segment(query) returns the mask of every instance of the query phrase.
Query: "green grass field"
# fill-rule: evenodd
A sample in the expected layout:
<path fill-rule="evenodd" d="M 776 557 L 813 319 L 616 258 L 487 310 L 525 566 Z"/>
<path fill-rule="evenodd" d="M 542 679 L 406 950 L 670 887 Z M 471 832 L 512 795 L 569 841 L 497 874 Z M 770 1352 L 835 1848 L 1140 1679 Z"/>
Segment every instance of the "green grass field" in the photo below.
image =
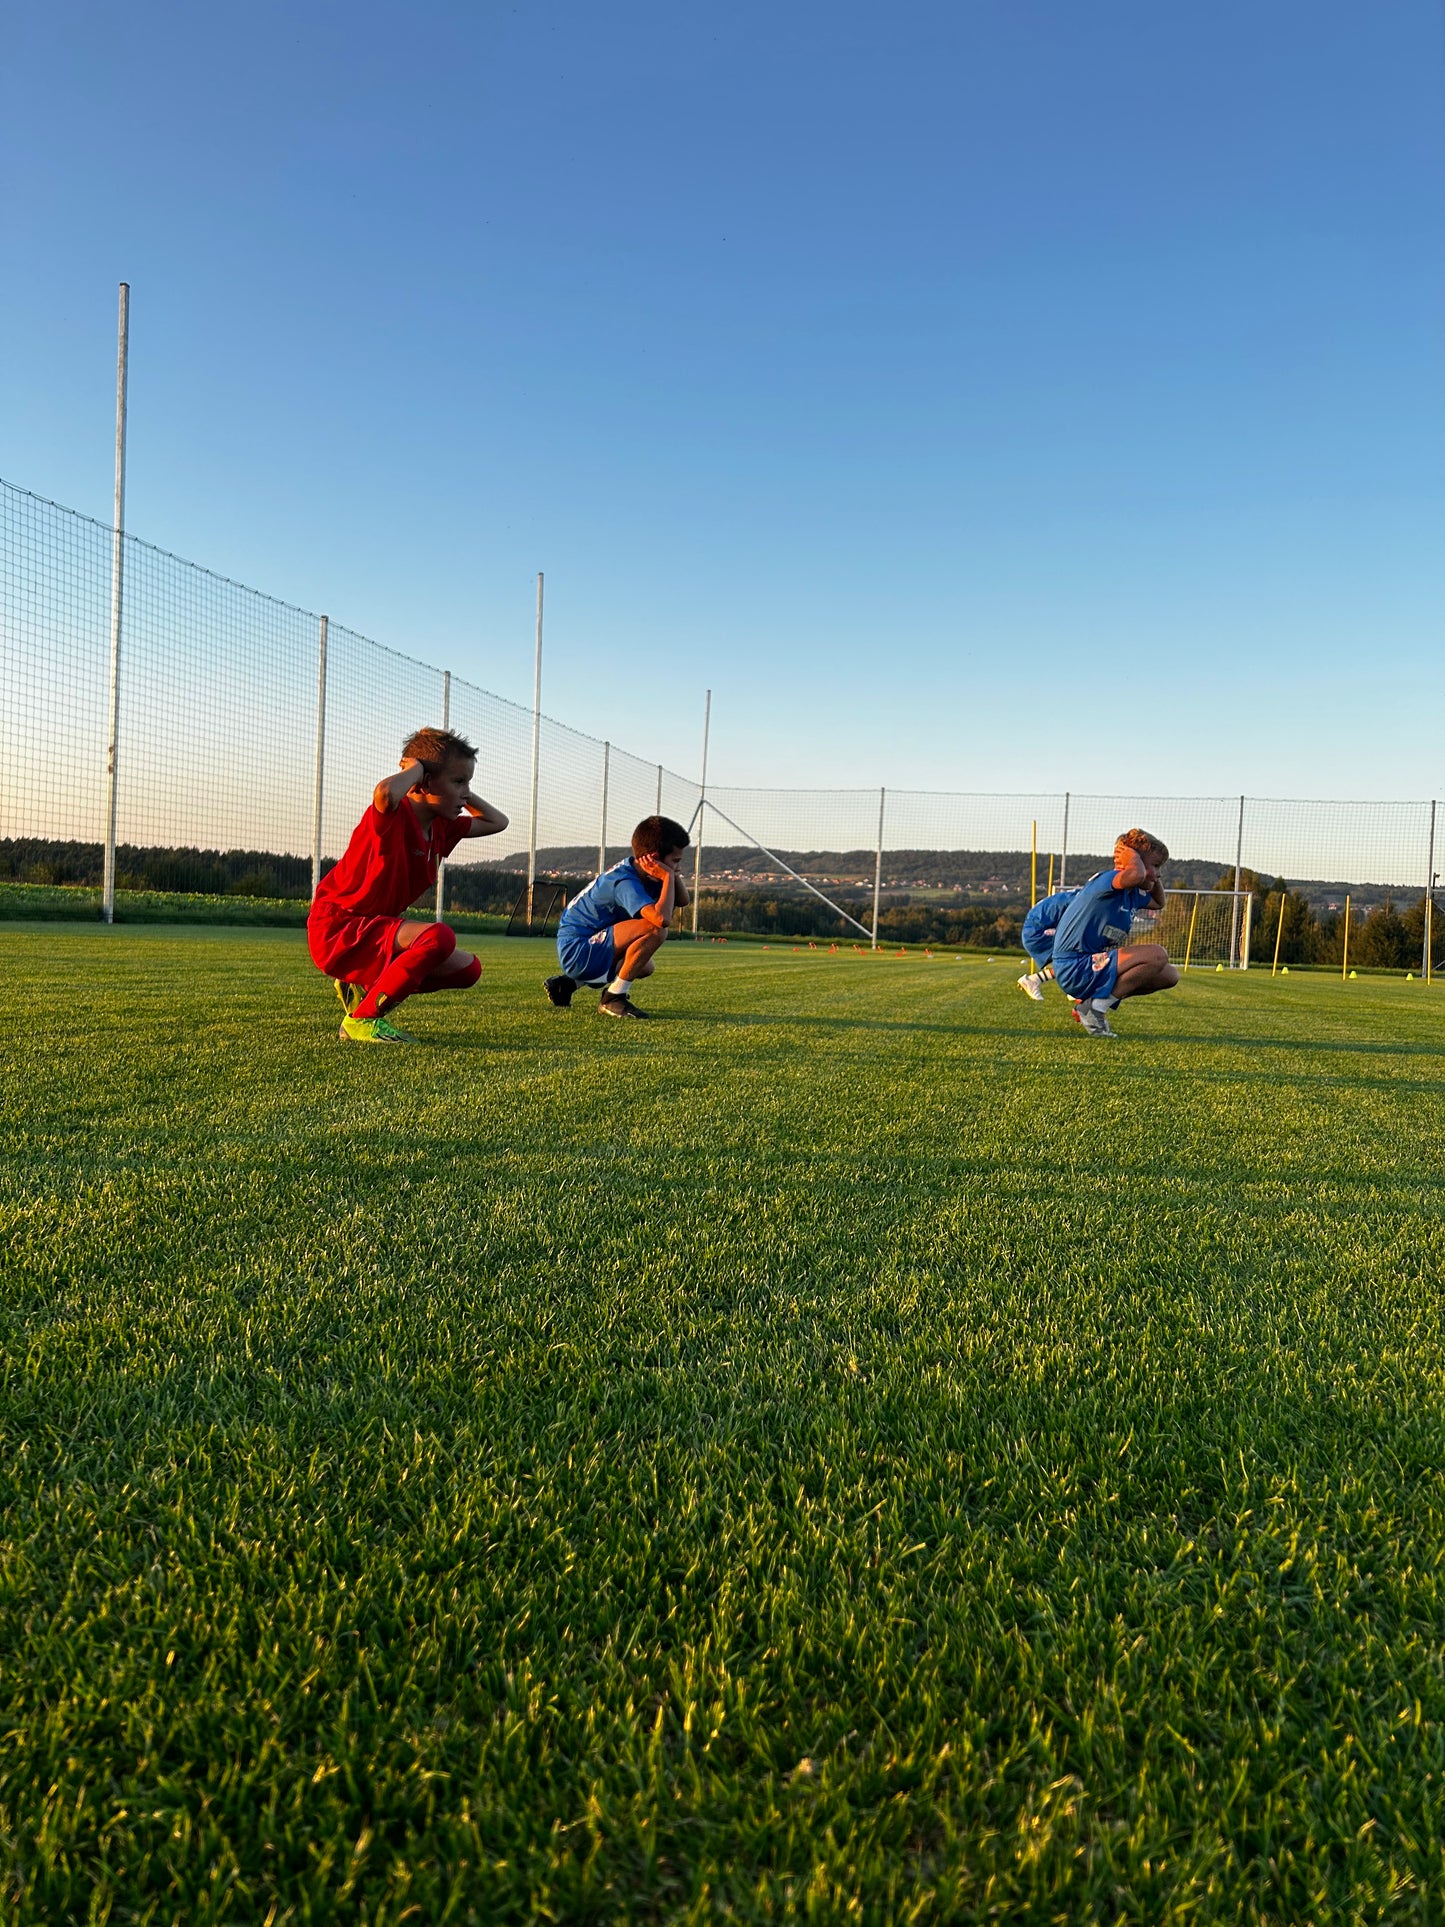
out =
<path fill-rule="evenodd" d="M 428 1048 L 369 1052 L 335 1042 L 336 1006 L 290 931 L 5 929 L 0 1660 L 0 1918 L 16 1922 L 1030 1921 L 1420 1921 L 1445 1918 L 1445 1193 L 1445 996 L 1414 983 L 1204 975 L 1119 1015 L 1119 1044 L 1084 1039 L 1059 998 L 1027 1005 L 1007 965 L 669 945 L 643 1027 L 544 1005 L 542 946 L 488 939 L 481 990 L 407 1007 Z"/>

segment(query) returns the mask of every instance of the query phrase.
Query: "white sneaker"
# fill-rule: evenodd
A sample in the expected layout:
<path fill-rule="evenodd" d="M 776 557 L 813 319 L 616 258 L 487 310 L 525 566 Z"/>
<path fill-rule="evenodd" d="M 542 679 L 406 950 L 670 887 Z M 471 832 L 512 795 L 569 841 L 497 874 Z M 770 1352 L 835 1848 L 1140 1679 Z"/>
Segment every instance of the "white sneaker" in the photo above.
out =
<path fill-rule="evenodd" d="M 1017 979 L 1018 986 L 1035 1002 L 1044 1002 L 1044 996 L 1040 977 L 1035 973 L 1026 973 Z"/>

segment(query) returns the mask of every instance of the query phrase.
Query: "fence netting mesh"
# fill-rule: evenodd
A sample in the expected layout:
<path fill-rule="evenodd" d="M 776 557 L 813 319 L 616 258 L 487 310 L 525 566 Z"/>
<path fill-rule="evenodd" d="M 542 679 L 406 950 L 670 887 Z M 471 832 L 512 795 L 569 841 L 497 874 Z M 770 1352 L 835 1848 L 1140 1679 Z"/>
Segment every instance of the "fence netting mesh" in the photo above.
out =
<path fill-rule="evenodd" d="M 571 884 L 625 853 L 633 824 L 657 809 L 693 826 L 703 845 L 703 928 L 858 934 L 858 924 L 903 937 L 940 931 L 961 941 L 1008 942 L 1031 895 L 1079 882 L 1105 862 L 1119 831 L 1137 823 L 1169 845 L 1171 890 L 1253 892 L 1254 950 L 1270 931 L 1283 945 L 1295 915 L 1313 920 L 1308 944 L 1327 951 L 1347 897 L 1356 917 L 1405 918 L 1402 957 L 1416 941 L 1440 862 L 1434 801 L 1349 801 L 1220 796 L 1012 794 L 710 786 L 702 808 L 697 781 L 544 715 L 538 727 L 535 836 L 537 873 Z M 506 908 L 526 867 L 532 814 L 533 718 L 529 710 L 330 621 L 322 666 L 322 618 L 125 536 L 118 692 L 116 878 L 119 892 L 218 893 L 299 901 L 309 897 L 314 870 L 339 856 L 373 786 L 412 729 L 445 719 L 479 747 L 477 786 L 512 819 L 502 836 L 464 844 L 448 867 L 448 901 L 479 910 Z M 99 890 L 106 824 L 113 533 L 108 526 L 0 481 L 0 889 L 29 886 L 32 911 L 44 889 Z M 318 705 L 325 696 L 318 769 Z"/>

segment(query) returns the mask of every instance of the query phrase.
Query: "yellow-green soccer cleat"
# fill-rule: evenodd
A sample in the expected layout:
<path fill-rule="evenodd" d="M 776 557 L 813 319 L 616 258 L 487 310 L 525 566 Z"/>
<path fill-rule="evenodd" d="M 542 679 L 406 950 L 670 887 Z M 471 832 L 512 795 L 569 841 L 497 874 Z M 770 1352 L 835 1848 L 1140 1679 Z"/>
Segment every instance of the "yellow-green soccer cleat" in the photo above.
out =
<path fill-rule="evenodd" d="M 339 979 L 332 979 L 337 997 L 347 1015 L 351 1015 L 357 1004 L 362 1001 L 365 991 L 363 986 Z"/>
<path fill-rule="evenodd" d="M 385 1017 L 361 1018 L 348 1015 L 342 1021 L 339 1032 L 340 1040 L 368 1044 L 395 1043 L 411 1043 L 417 1041 L 406 1033 L 391 1025 Z"/>

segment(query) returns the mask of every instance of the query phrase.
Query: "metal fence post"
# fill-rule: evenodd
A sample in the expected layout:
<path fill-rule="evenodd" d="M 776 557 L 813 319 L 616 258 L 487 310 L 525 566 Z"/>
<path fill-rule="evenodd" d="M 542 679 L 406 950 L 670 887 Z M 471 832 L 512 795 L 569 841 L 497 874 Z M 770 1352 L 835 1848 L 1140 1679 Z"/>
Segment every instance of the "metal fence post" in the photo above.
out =
<path fill-rule="evenodd" d="M 604 745 L 601 791 L 601 813 L 600 817 L 598 875 L 606 870 L 607 840 L 607 821 L 610 757 L 610 741 L 606 741 Z"/>
<path fill-rule="evenodd" d="M 663 766 L 659 763 L 657 770 L 655 813 L 661 815 L 662 809 Z"/>
<path fill-rule="evenodd" d="M 110 631 L 110 668 L 108 722 L 108 785 L 101 913 L 106 924 L 114 920 L 118 779 L 119 680 L 123 605 L 124 523 L 128 372 L 128 327 L 129 285 L 119 283 L 114 502 Z"/>
<path fill-rule="evenodd" d="M 1437 802 L 1432 799 L 1430 806 L 1426 893 L 1425 892 L 1422 976 L 1427 984 L 1433 979 L 1433 943 L 1432 939 L 1435 839 Z"/>
<path fill-rule="evenodd" d="M 1065 887 L 1068 846 L 1068 835 L 1070 796 L 1067 791 L 1064 795 L 1064 803 L 1058 888 L 1062 891 Z"/>
<path fill-rule="evenodd" d="M 871 946 L 875 951 L 878 947 L 878 939 L 884 823 L 886 789 L 880 786 L 880 795 L 874 881 Z"/>
<path fill-rule="evenodd" d="M 319 620 L 313 827 L 312 876 L 312 896 L 315 897 L 321 878 L 325 743 L 327 687 L 328 617 L 323 614 Z"/>
<path fill-rule="evenodd" d="M 531 795 L 529 829 L 527 885 L 527 923 L 529 931 L 532 924 L 536 869 L 536 840 L 539 780 L 540 714 L 543 632 L 543 572 L 537 574 L 534 679 L 534 700 L 532 740 Z"/>
<path fill-rule="evenodd" d="M 1242 847 L 1245 799 L 1242 794 L 1239 803 L 1235 874 L 1235 892 L 1231 907 L 1230 961 L 1232 969 L 1241 967 L 1238 948 L 1239 936 L 1239 902 L 1242 891 Z"/>
<path fill-rule="evenodd" d="M 1249 967 L 1252 928 L 1253 894 L 1245 897 L 1241 960 L 1239 967 L 1246 971 Z"/>
<path fill-rule="evenodd" d="M 446 866 L 444 858 L 438 861 L 436 884 L 435 907 L 435 922 L 443 921 L 444 909 L 445 873 Z M 450 720 L 450 703 L 451 673 L 448 669 L 443 674 L 442 729 L 448 729 Z"/>
<path fill-rule="evenodd" d="M 700 940 L 700 881 L 705 809 L 710 720 L 711 689 L 706 691 L 701 773 L 697 819 L 697 835 L 695 847 L 692 933 L 695 941 Z"/>

